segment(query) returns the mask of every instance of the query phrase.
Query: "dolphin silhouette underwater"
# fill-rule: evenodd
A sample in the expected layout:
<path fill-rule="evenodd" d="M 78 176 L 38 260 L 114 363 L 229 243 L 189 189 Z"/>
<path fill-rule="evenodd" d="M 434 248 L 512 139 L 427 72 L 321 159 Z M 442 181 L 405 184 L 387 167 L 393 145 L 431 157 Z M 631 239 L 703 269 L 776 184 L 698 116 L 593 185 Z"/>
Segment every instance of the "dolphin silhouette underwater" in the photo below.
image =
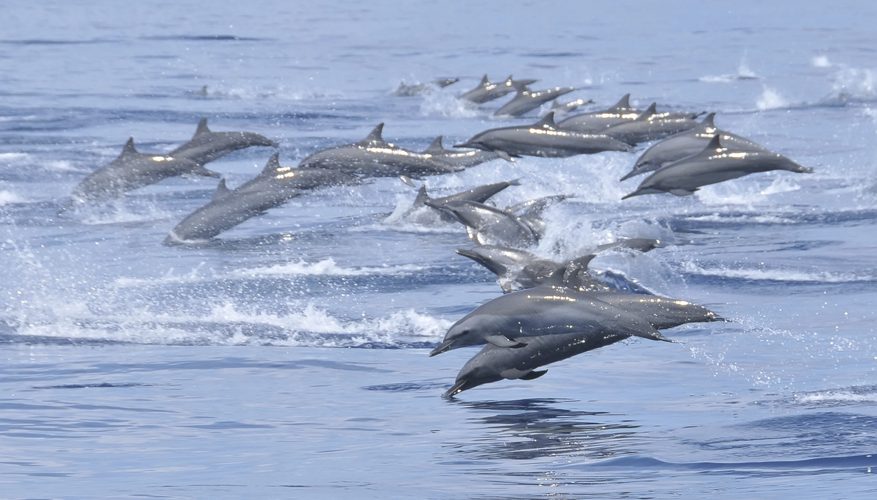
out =
<path fill-rule="evenodd" d="M 689 157 L 670 163 L 655 171 L 644 180 L 635 191 L 625 195 L 622 199 L 648 194 L 669 193 L 679 196 L 691 195 L 703 186 L 722 182 L 755 173 L 777 170 L 783 170 L 798 173 L 812 173 L 813 169 L 802 166 L 780 154 L 761 149 L 741 148 L 732 143 L 727 147 L 722 143 L 720 134 L 714 136 L 708 144 L 701 152 Z"/>
<path fill-rule="evenodd" d="M 168 178 L 183 175 L 192 175 L 212 177 L 219 177 L 219 174 L 206 169 L 200 164 L 188 158 L 169 155 L 142 153 L 136 150 L 133 138 L 129 138 L 118 157 L 85 177 L 72 191 L 71 199 L 77 203 L 105 201 L 117 198 L 130 191 L 156 183 Z"/>
<path fill-rule="evenodd" d="M 277 152 L 268 161 L 260 174 L 233 190 L 227 188 L 225 180 L 221 180 L 211 200 L 206 204 L 187 216 L 172 229 L 165 240 L 165 244 L 186 243 L 205 241 L 237 225 L 270 209 L 281 205 L 290 199 L 309 190 L 335 185 L 357 183 L 359 179 L 347 173 L 321 169 L 298 170 L 280 165 Z"/>

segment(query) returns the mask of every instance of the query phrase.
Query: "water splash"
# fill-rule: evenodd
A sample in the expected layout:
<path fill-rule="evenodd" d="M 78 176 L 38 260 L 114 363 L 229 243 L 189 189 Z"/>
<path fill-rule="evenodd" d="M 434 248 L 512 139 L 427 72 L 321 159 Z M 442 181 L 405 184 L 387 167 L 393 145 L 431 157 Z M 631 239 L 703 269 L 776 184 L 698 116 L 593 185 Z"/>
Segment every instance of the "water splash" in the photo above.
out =
<path fill-rule="evenodd" d="M 784 97 L 776 90 L 770 87 L 764 86 L 762 92 L 756 102 L 757 109 L 762 111 L 766 110 L 788 108 L 790 104 L 788 100 Z"/>

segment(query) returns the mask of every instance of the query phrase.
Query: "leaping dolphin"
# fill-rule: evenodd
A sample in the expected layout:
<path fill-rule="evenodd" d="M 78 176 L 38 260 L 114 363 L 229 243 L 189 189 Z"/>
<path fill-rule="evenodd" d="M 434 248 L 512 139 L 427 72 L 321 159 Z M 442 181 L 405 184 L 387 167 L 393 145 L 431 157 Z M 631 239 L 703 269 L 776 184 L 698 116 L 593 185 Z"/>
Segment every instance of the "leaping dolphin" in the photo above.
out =
<path fill-rule="evenodd" d="M 385 141 L 382 136 L 383 123 L 379 123 L 366 138 L 356 143 L 322 150 L 307 157 L 299 164 L 298 169 L 316 168 L 339 171 L 366 177 L 394 177 L 401 176 L 416 177 L 457 172 L 464 168 L 443 162 L 427 154 L 418 153 L 401 148 Z"/>
<path fill-rule="evenodd" d="M 211 177 L 219 177 L 217 173 L 210 171 L 191 159 L 170 155 L 141 153 L 136 150 L 133 138 L 129 138 L 118 157 L 111 162 L 88 175 L 73 189 L 72 198 L 74 202 L 104 201 L 120 197 L 126 192 L 159 182 L 167 178 L 183 175 L 195 175 Z"/>
<path fill-rule="evenodd" d="M 249 132 L 215 132 L 210 130 L 207 123 L 207 118 L 201 118 L 192 139 L 171 151 L 168 155 L 189 159 L 203 166 L 210 162 L 234 151 L 254 146 L 278 147 L 277 143 L 260 134 Z"/>
<path fill-rule="evenodd" d="M 498 83 L 490 82 L 486 73 L 476 87 L 460 95 L 459 98 L 465 100 L 478 104 L 481 104 L 503 96 L 516 90 L 536 82 L 538 80 L 528 79 L 514 80 L 511 74 L 505 81 Z"/>
<path fill-rule="evenodd" d="M 496 194 L 509 187 L 521 185 L 518 180 L 513 180 L 479 186 L 457 193 L 442 197 L 430 197 L 424 183 L 419 187 L 417 196 L 406 214 L 411 214 L 423 209 L 427 209 L 439 215 L 442 220 L 449 222 L 456 220 L 447 210 L 441 209 L 468 201 L 483 203 Z M 403 176 L 402 181 L 409 186 L 416 187 L 412 180 Z"/>
<path fill-rule="evenodd" d="M 512 156 L 566 157 L 581 154 L 592 154 L 608 151 L 630 151 L 630 145 L 604 134 L 589 134 L 559 129 L 554 121 L 554 113 L 550 112 L 538 122 L 532 125 L 504 127 L 486 130 L 474 136 L 464 143 L 454 146 L 476 148 Z"/>
<path fill-rule="evenodd" d="M 782 155 L 766 150 L 755 150 L 739 149 L 733 144 L 727 147 L 722 143 L 720 135 L 715 135 L 706 147 L 699 153 L 666 165 L 653 173 L 642 182 L 635 191 L 623 197 L 623 199 L 646 194 L 669 193 L 679 196 L 691 195 L 701 187 L 741 177 L 749 174 L 774 170 L 784 170 L 799 173 L 813 173 L 812 169 L 798 164 Z"/>
<path fill-rule="evenodd" d="M 621 97 L 616 104 L 604 110 L 582 113 L 571 116 L 557 123 L 559 128 L 566 130 L 570 130 L 588 133 L 598 133 L 611 126 L 628 121 L 633 120 L 641 113 L 630 105 L 630 94 L 628 93 Z"/>
<path fill-rule="evenodd" d="M 241 223 L 270 209 L 281 205 L 290 199 L 308 190 L 334 185 L 355 183 L 359 180 L 351 174 L 331 170 L 317 169 L 302 170 L 281 166 L 276 152 L 268 161 L 260 174 L 233 190 L 228 189 L 224 178 L 220 183 L 210 202 L 194 211 L 173 228 L 165 240 L 165 244 L 205 241 Z"/>
<path fill-rule="evenodd" d="M 518 89 L 517 93 L 514 98 L 495 111 L 494 116 L 504 116 L 519 117 L 532 110 L 537 108 L 543 104 L 576 90 L 574 87 L 558 87 L 537 91 L 531 90 L 527 87 L 523 87 Z"/>
<path fill-rule="evenodd" d="M 636 161 L 631 171 L 619 180 L 623 181 L 635 176 L 656 170 L 665 165 L 698 153 L 703 149 L 716 134 L 720 134 L 722 142 L 729 145 L 733 144 L 735 148 L 756 150 L 764 148 L 751 140 L 719 129 L 714 124 L 715 113 L 709 113 L 697 127 L 674 135 L 649 147 Z"/>
<path fill-rule="evenodd" d="M 626 336 L 636 336 L 652 340 L 668 341 L 646 320 L 639 315 L 630 313 L 597 298 L 595 294 L 577 292 L 563 287 L 544 286 L 505 294 L 480 306 L 451 326 L 441 343 L 429 353 L 433 356 L 456 348 L 487 343 L 500 347 L 523 347 L 537 337 L 571 333 L 581 333 L 622 334 Z"/>
<path fill-rule="evenodd" d="M 527 247 L 535 245 L 542 235 L 526 220 L 499 208 L 471 201 L 467 201 L 442 206 L 426 201 L 427 205 L 432 206 L 446 212 L 466 227 L 469 238 L 480 244 L 497 244 L 510 247 Z"/>
<path fill-rule="evenodd" d="M 698 123 L 692 118 L 688 116 L 670 116 L 657 113 L 656 104 L 652 103 L 649 107 L 634 120 L 618 124 L 605 129 L 603 133 L 628 144 L 634 145 L 640 143 L 664 138 L 696 127 Z"/>
<path fill-rule="evenodd" d="M 442 145 L 443 136 L 439 135 L 433 141 L 421 154 L 428 155 L 439 161 L 461 168 L 467 168 L 478 165 L 485 162 L 500 158 L 500 155 L 494 152 L 475 149 L 471 150 L 447 149 Z"/>

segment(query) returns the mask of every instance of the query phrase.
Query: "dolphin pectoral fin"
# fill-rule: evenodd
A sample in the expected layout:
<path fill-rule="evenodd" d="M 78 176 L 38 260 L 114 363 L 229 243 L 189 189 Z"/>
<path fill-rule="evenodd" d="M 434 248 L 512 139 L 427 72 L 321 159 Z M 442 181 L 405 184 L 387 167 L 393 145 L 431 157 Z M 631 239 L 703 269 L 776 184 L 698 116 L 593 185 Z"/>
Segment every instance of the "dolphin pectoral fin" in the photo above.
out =
<path fill-rule="evenodd" d="M 489 343 L 498 347 L 513 348 L 519 348 L 528 345 L 524 342 L 522 342 L 511 339 L 504 335 L 492 335 L 486 337 L 485 340 Z"/>
<path fill-rule="evenodd" d="M 519 378 L 523 380 L 533 380 L 538 378 L 546 374 L 548 370 L 534 370 L 520 377 Z"/>
<path fill-rule="evenodd" d="M 652 329 L 645 331 L 641 331 L 634 333 L 634 335 L 646 339 L 667 342 L 674 343 L 674 341 L 665 337 L 656 329 L 652 328 Z"/>
<path fill-rule="evenodd" d="M 696 190 L 697 189 L 691 190 L 684 189 L 680 188 L 676 188 L 678 189 L 672 189 L 668 191 L 670 193 L 676 196 L 682 197 L 683 196 L 688 196 L 693 195 Z"/>

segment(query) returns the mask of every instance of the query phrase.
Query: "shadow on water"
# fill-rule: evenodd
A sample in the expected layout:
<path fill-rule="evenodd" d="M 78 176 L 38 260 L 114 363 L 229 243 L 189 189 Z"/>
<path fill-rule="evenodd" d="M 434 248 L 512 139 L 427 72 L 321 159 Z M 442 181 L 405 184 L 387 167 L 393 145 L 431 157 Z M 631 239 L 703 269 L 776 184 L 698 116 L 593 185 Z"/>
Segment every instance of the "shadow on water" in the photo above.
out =
<path fill-rule="evenodd" d="M 469 420 L 489 431 L 470 438 L 464 443 L 457 443 L 453 445 L 459 452 L 477 459 L 527 460 L 562 455 L 580 456 L 595 460 L 635 453 L 629 447 L 640 426 L 622 415 L 599 411 L 572 410 L 565 407 L 577 401 L 570 400 L 530 398 L 510 401 L 469 401 L 449 400 L 449 404 L 457 404 L 471 411 L 473 415 Z"/>

